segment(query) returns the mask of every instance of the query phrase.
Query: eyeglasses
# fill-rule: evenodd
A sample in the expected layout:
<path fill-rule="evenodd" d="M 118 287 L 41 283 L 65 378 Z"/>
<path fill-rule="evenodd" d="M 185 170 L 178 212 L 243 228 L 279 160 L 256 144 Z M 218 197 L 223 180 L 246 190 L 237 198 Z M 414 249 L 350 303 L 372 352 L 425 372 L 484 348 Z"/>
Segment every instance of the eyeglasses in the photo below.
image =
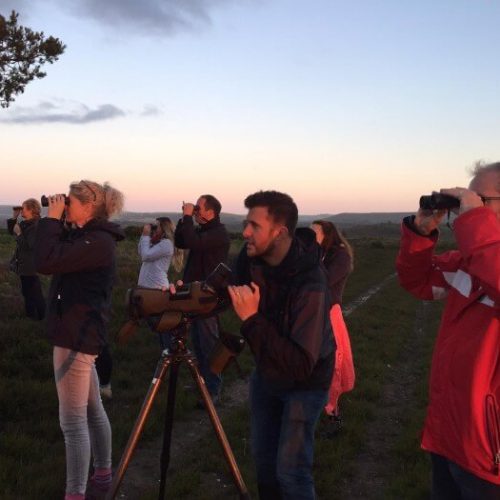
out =
<path fill-rule="evenodd" d="M 486 203 L 492 201 L 496 201 L 500 200 L 500 196 L 495 196 L 491 197 L 479 195 L 483 203 Z"/>
<path fill-rule="evenodd" d="M 194 212 L 198 212 L 200 211 L 200 207 L 199 205 L 195 205 L 193 209 Z"/>

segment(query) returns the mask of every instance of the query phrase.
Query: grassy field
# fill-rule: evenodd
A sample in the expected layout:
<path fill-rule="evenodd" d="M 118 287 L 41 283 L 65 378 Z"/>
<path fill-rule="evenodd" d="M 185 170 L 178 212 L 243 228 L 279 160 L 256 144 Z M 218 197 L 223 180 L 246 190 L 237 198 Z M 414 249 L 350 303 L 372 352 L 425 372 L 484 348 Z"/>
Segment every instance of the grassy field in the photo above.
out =
<path fill-rule="evenodd" d="M 368 498 L 424 498 L 428 490 L 428 465 L 426 457 L 419 449 L 418 438 L 426 402 L 426 379 L 433 339 L 440 312 L 439 305 L 432 304 L 427 308 L 418 330 L 414 321 L 421 304 L 399 289 L 395 279 L 374 297 L 353 312 L 347 321 L 351 336 L 357 374 L 356 389 L 342 398 L 344 429 L 334 440 L 324 437 L 326 422 L 323 418 L 318 427 L 315 473 L 319 498 L 355 498 L 354 484 L 369 491 Z M 64 444 L 58 421 L 57 400 L 53 379 L 50 347 L 43 337 L 43 325 L 22 318 L 23 309 L 17 277 L 4 268 L 14 248 L 12 239 L 3 232 L 0 236 L 0 375 L 0 490 L 2 499 L 56 499 L 64 497 Z M 146 328 L 141 328 L 128 344 L 121 347 L 113 344 L 113 400 L 105 403 L 113 430 L 113 462 L 117 464 L 145 395 L 160 353 L 158 339 Z M 168 480 L 169 498 L 236 498 L 218 445 L 211 430 L 200 431 L 200 440 L 192 447 L 187 447 L 179 463 L 173 464 Z M 355 270 L 349 281 L 345 294 L 346 304 L 393 272 L 397 241 L 365 238 L 355 240 Z M 118 278 L 113 297 L 113 312 L 110 327 L 111 336 L 117 331 L 124 318 L 124 295 L 127 288 L 136 283 L 139 268 L 135 240 L 127 240 L 118 246 Z M 224 418 L 223 424 L 248 487 L 256 499 L 253 470 L 248 448 L 249 418 L 246 405 L 232 409 Z M 393 436 L 381 444 L 387 460 L 374 472 L 379 480 L 372 484 L 365 475 L 360 459 L 373 447 L 372 429 L 386 425 L 380 413 L 381 406 L 392 409 L 389 417 Z M 190 390 L 178 390 L 175 420 L 192 419 L 197 394 Z M 150 414 L 142 441 L 153 442 L 162 434 L 163 401 L 157 403 Z M 405 369 L 411 382 L 402 398 L 388 398 L 388 393 Z M 228 331 L 238 331 L 238 321 L 232 312 L 226 311 L 221 320 Z M 251 372 L 253 362 L 246 348 L 239 360 L 244 374 Z M 157 498 L 157 490 L 152 482 L 137 498 Z M 225 375 L 225 387 L 229 388 L 238 375 L 230 369 Z M 181 369 L 180 386 L 189 385 L 190 379 L 186 369 Z M 233 253 L 240 241 L 233 240 Z"/>

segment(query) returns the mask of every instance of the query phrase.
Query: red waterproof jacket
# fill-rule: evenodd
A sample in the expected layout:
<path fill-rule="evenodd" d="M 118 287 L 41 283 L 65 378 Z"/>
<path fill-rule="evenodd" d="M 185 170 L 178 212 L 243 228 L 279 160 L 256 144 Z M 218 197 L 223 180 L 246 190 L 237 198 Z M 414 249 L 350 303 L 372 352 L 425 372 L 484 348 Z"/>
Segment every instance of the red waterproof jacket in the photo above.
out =
<path fill-rule="evenodd" d="M 437 233 L 425 238 L 413 232 L 411 220 L 407 219 L 403 222 L 401 247 L 397 260 L 397 269 L 401 285 L 417 297 L 426 300 L 447 298 L 432 360 L 429 402 L 422 440 L 422 448 L 445 457 L 479 477 L 500 485 L 500 407 L 500 223 L 493 212 L 485 206 L 465 212 L 455 220 L 454 229 L 458 250 L 434 256 Z"/>

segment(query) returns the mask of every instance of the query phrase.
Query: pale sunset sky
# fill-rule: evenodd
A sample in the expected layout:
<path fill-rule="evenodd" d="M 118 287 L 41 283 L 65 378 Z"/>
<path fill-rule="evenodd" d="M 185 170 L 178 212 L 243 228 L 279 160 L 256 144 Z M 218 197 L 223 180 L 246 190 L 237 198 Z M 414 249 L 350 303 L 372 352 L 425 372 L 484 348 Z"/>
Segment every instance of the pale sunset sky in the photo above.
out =
<path fill-rule="evenodd" d="M 68 47 L 57 63 L 45 67 L 47 77 L 30 83 L 9 109 L 0 109 L 1 172 L 0 204 L 16 204 L 29 197 L 65 191 L 74 180 L 108 181 L 125 193 L 127 211 L 179 211 L 182 201 L 195 201 L 199 194 L 210 193 L 220 198 L 224 212 L 244 213 L 243 198 L 258 189 L 276 189 L 291 194 L 303 214 L 415 210 L 419 196 L 444 187 L 467 186 L 469 168 L 476 160 L 500 161 L 500 1 L 496 0 L 43 0 L 0 0 L 0 13 L 7 17 L 13 7 L 20 15 L 21 24 L 60 38 Z"/>

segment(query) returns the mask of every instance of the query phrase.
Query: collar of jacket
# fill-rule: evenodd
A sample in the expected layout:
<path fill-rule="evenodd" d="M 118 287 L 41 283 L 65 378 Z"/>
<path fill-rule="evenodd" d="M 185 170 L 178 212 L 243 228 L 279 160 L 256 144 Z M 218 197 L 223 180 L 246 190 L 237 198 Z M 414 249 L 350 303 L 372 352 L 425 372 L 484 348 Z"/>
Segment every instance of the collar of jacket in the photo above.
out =
<path fill-rule="evenodd" d="M 219 216 L 217 216 L 210 220 L 204 224 L 199 224 L 198 226 L 200 231 L 204 231 L 212 229 L 214 227 L 221 225 Z"/>
<path fill-rule="evenodd" d="M 84 231 L 104 231 L 109 233 L 113 236 L 116 241 L 120 241 L 125 238 L 125 234 L 122 228 L 118 224 L 108 221 L 110 220 L 99 218 L 95 218 L 90 220 L 82 227 L 78 227 L 72 230 L 77 232 Z"/>
<path fill-rule="evenodd" d="M 308 271 L 319 264 L 321 255 L 321 247 L 316 243 L 314 231 L 308 228 L 298 228 L 295 232 L 289 251 L 281 263 L 277 266 L 270 266 L 259 257 L 252 260 L 252 264 L 258 266 L 262 266 L 262 270 L 266 278 L 278 282 L 285 282 L 300 273 Z"/>
<path fill-rule="evenodd" d="M 338 245 L 331 247 L 328 251 L 324 252 L 322 250 L 322 261 L 326 264 L 330 262 L 340 253 L 347 253 L 347 251 L 344 245 L 342 244 L 343 245 Z"/>
<path fill-rule="evenodd" d="M 33 219 L 26 220 L 22 220 L 19 224 L 19 226 L 23 229 L 27 228 L 27 227 L 38 222 L 39 218 L 31 218 Z"/>

